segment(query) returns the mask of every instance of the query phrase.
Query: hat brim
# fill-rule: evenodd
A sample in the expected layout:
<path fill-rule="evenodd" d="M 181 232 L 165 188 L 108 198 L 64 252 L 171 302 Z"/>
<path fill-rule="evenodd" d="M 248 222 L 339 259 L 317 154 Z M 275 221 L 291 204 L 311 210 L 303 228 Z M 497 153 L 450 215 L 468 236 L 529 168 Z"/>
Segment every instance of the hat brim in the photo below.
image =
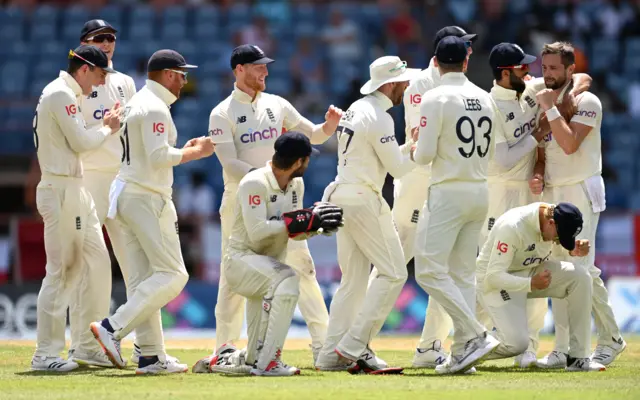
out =
<path fill-rule="evenodd" d="M 370 94 L 377 90 L 378 88 L 387 83 L 410 81 L 418 76 L 421 71 L 420 69 L 412 68 L 407 68 L 402 74 L 380 81 L 371 79 L 368 81 L 361 87 L 360 92 L 361 94 L 366 95 Z"/>
<path fill-rule="evenodd" d="M 468 34 L 463 36 L 460 38 L 464 41 L 469 41 L 473 42 L 477 40 L 477 34 Z"/>
<path fill-rule="evenodd" d="M 532 55 L 526 54 L 525 54 L 524 58 L 520 61 L 520 65 L 527 65 L 532 63 L 536 61 L 537 59 L 537 57 Z"/>
<path fill-rule="evenodd" d="M 272 59 L 267 57 L 264 57 L 260 59 L 247 64 L 269 64 L 274 62 L 276 61 Z"/>

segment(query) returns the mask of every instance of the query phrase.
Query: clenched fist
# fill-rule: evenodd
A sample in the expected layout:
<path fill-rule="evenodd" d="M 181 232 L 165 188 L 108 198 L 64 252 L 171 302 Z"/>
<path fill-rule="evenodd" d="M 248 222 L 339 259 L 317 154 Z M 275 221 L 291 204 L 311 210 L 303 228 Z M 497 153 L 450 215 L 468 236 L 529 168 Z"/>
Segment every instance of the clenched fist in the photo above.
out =
<path fill-rule="evenodd" d="M 553 89 L 546 88 L 540 91 L 536 94 L 537 101 L 541 108 L 546 111 L 553 107 L 556 99 L 557 99 L 557 95 Z"/>
<path fill-rule="evenodd" d="M 199 138 L 195 138 L 192 146 L 198 148 L 201 158 L 211 156 L 215 151 L 215 145 L 211 137 L 200 137 Z"/>
<path fill-rule="evenodd" d="M 532 194 L 537 195 L 541 194 L 544 188 L 544 177 L 539 174 L 534 174 L 534 175 L 529 181 L 529 187 Z"/>
<path fill-rule="evenodd" d="M 549 287 L 551 280 L 551 272 L 545 269 L 545 270 L 534 275 L 531 279 L 531 290 L 543 290 Z"/>
<path fill-rule="evenodd" d="M 590 250 L 590 244 L 589 240 L 584 239 L 580 239 L 575 241 L 575 248 L 569 254 L 574 257 L 582 257 L 587 256 Z"/>
<path fill-rule="evenodd" d="M 325 115 L 325 123 L 323 127 L 323 131 L 328 135 L 332 135 L 336 130 L 338 126 L 339 122 L 342 117 L 343 111 L 339 108 L 331 105 L 328 109 Z"/>
<path fill-rule="evenodd" d="M 109 127 L 111 130 L 111 135 L 119 131 L 121 126 L 122 113 L 122 109 L 119 102 L 116 103 L 112 109 L 108 111 L 106 111 L 103 117 L 103 126 Z"/>

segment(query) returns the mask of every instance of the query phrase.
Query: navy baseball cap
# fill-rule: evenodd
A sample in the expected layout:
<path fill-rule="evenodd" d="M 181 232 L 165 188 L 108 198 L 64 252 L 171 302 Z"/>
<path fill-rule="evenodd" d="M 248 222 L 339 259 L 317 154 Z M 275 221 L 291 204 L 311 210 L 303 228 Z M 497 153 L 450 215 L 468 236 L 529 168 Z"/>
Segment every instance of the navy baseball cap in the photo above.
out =
<path fill-rule="evenodd" d="M 309 139 L 305 134 L 293 131 L 289 131 L 277 138 L 274 144 L 275 152 L 287 158 L 301 158 L 316 155 L 320 153 L 317 149 L 313 148 Z"/>
<path fill-rule="evenodd" d="M 516 44 L 510 43 L 500 43 L 492 48 L 489 58 L 489 63 L 492 68 L 499 68 L 516 67 L 533 63 L 537 59 L 535 56 L 527 54 L 523 51 L 521 47 Z"/>
<path fill-rule="evenodd" d="M 187 64 L 185 59 L 182 55 L 175 51 L 167 49 L 163 49 L 155 52 L 148 61 L 147 72 L 160 71 L 165 69 L 182 68 L 192 69 L 198 67 L 195 65 Z"/>
<path fill-rule="evenodd" d="M 75 49 L 69 51 L 68 59 L 76 58 L 81 60 L 89 65 L 100 68 L 104 70 L 109 73 L 115 73 L 116 71 L 107 64 L 109 64 L 107 55 L 102 50 L 97 47 L 90 45 L 80 45 Z"/>
<path fill-rule="evenodd" d="M 441 29 L 436 33 L 433 44 L 434 52 L 437 47 L 440 41 L 444 38 L 448 36 L 455 36 L 460 38 L 467 43 L 467 41 L 474 42 L 477 38 L 477 34 L 469 34 L 463 29 L 457 26 L 448 26 Z"/>
<path fill-rule="evenodd" d="M 101 19 L 92 19 L 94 20 L 87 21 L 84 25 L 81 32 L 80 36 L 80 40 L 83 40 L 91 34 L 101 31 L 106 30 L 112 31 L 114 33 L 118 32 L 112 25 L 105 21 Z"/>
<path fill-rule="evenodd" d="M 438 62 L 445 64 L 457 64 L 463 62 L 467 56 L 467 48 L 465 44 L 466 41 L 461 38 L 454 36 L 447 36 L 439 42 L 436 48 L 435 55 Z"/>
<path fill-rule="evenodd" d="M 234 70 L 237 65 L 250 64 L 269 64 L 276 61 L 272 59 L 267 57 L 262 49 L 255 45 L 248 44 L 244 44 L 237 47 L 233 50 L 230 61 L 231 69 Z"/>
<path fill-rule="evenodd" d="M 572 204 L 563 202 L 556 205 L 554 210 L 553 217 L 555 222 L 560 244 L 566 249 L 570 251 L 574 250 L 575 246 L 575 240 L 578 234 L 582 231 L 583 223 L 583 218 L 582 214 L 578 208 Z"/>

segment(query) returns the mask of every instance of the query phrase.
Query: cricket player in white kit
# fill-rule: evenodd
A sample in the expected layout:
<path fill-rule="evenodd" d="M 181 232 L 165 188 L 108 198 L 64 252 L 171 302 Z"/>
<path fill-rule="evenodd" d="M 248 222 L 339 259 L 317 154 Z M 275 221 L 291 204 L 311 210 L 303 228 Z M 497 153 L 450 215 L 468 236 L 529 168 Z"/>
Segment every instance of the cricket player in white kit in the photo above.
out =
<path fill-rule="evenodd" d="M 539 185 L 544 182 L 544 199 L 549 202 L 570 201 L 583 211 L 584 227 L 579 238 L 588 240 L 595 249 L 596 231 L 600 213 L 605 210 L 605 190 L 602 176 L 601 137 L 600 133 L 603 109 L 600 101 L 593 93 L 585 92 L 576 97 L 577 110 L 569 123 L 560 118 L 560 113 L 554 103 L 560 92 L 571 79 L 575 68 L 575 57 L 573 48 L 569 43 L 558 42 L 545 46 L 542 52 L 542 67 L 547 88 L 537 94 L 538 100 L 552 131 L 544 142 L 544 149 L 541 153 L 532 183 Z M 595 265 L 595 250 L 586 257 L 573 259 L 573 263 L 589 272 L 593 280 L 593 296 L 592 309 L 598 334 L 598 344 L 592 356 L 593 360 L 607 366 L 625 349 L 626 343 L 621 336 L 608 297 L 608 293 L 600 276 L 601 272 Z M 556 332 L 556 345 L 554 351 L 537 362 L 538 366 L 545 368 L 560 368 L 567 365 L 567 355 L 570 350 L 567 302 L 553 299 L 553 310 Z"/>
<path fill-rule="evenodd" d="M 415 268 L 416 280 L 425 291 L 442 305 L 453 321 L 454 333 L 451 353 L 445 362 L 435 367 L 442 374 L 468 371 L 499 344 L 476 318 L 475 263 L 478 237 L 488 209 L 487 166 L 494 146 L 493 131 L 495 120 L 494 104 L 489 94 L 469 81 L 463 72 L 468 61 L 467 45 L 463 39 L 450 35 L 440 41 L 436 50 L 436 64 L 441 74 L 441 85 L 424 94 L 421 101 L 421 116 L 417 149 L 414 156 L 415 162 L 421 165 L 433 164 L 428 198 L 418 225 L 415 246 Z"/>
<path fill-rule="evenodd" d="M 567 371 L 603 371 L 607 369 L 601 364 L 589 359 L 591 317 L 589 308 L 583 305 L 590 303 L 592 283 L 587 271 L 570 263 L 550 258 L 556 241 L 564 247 L 555 246 L 558 252 L 575 257 L 583 257 L 589 254 L 589 240 L 575 240 L 582 229 L 583 222 L 581 212 L 574 205 L 567 203 L 552 204 L 535 203 L 511 209 L 497 219 L 477 259 L 477 276 L 479 299 L 490 315 L 496 330 L 496 334 L 501 343 L 487 359 L 509 358 L 522 353 L 529 345 L 528 312 L 527 299 L 552 297 L 565 300 L 571 311 L 570 330 L 571 346 Z"/>
<path fill-rule="evenodd" d="M 401 178 L 394 180 L 394 205 L 392 210 L 394 221 L 399 235 L 406 261 L 409 262 L 414 256 L 414 245 L 416 228 L 422 208 L 427 199 L 431 165 L 419 166 Z M 452 328 L 451 319 L 444 309 L 439 305 L 435 299 L 429 298 L 423 330 L 414 357 L 412 366 L 422 368 L 428 367 L 432 368 L 446 360 L 447 354 L 442 350 L 442 345 Z M 405 92 L 403 100 L 405 113 L 405 130 L 407 141 L 412 137 L 412 132 L 418 131 L 420 119 L 420 105 L 422 94 L 440 85 L 441 78 L 439 69 L 434 65 L 435 61 L 435 55 L 431 60 L 428 68 L 420 72 L 417 78 L 411 81 L 409 86 Z M 433 47 L 435 51 L 440 40 L 448 36 L 457 36 L 469 43 L 468 50 L 469 58 L 472 53 L 471 43 L 477 39 L 477 34 L 469 34 L 461 28 L 456 26 L 447 26 L 436 33 Z"/>
<path fill-rule="evenodd" d="M 172 199 L 173 167 L 177 165 L 209 156 L 215 151 L 212 139 L 203 137 L 189 140 L 183 149 L 175 148 L 177 133 L 169 108 L 178 98 L 181 90 L 187 81 L 187 70 L 196 67 L 188 64 L 180 54 L 172 50 L 159 50 L 153 54 L 148 63 L 148 79 L 145 86 L 131 99 L 124 112 L 124 127 L 122 135 L 124 143 L 124 162 L 110 190 L 110 203 L 108 218 L 117 218 L 122 227 L 126 241 L 126 261 L 130 267 L 128 284 L 131 295 L 113 316 L 90 324 L 91 331 L 116 367 L 123 368 L 125 363 L 120 351 L 120 341 L 133 330 L 137 329 L 137 340 L 141 351 L 136 374 L 187 372 L 188 366 L 166 356 L 160 320 L 160 309 L 179 294 L 189 279 L 180 250 L 177 215 Z"/>
<path fill-rule="evenodd" d="M 495 46 L 490 53 L 489 62 L 495 78 L 494 84 L 490 93 L 496 105 L 495 138 L 496 148 L 494 156 L 489 162 L 488 172 L 489 206 L 487 217 L 480 238 L 479 246 L 481 249 L 497 218 L 512 208 L 523 206 L 540 200 L 540 195 L 533 195 L 529 189 L 528 181 L 533 174 L 537 147 L 547 131 L 543 129 L 537 129 L 536 117 L 539 109 L 535 94 L 546 87 L 543 78 L 525 80 L 528 74 L 528 65 L 536 60 L 535 56 L 525 54 L 519 45 L 508 43 L 502 43 Z M 536 353 L 538 346 L 539 331 L 544 327 L 544 319 L 549 306 L 546 298 L 533 298 L 527 301 L 528 321 L 530 332 L 530 344 L 525 352 L 514 360 L 516 366 L 526 368 L 536 362 Z M 583 91 L 589 88 L 591 78 L 584 74 L 576 74 L 576 92 Z M 574 109 L 569 101 L 561 104 L 563 116 L 568 120 L 573 116 Z M 483 321 L 481 308 L 477 310 L 479 319 L 486 324 L 492 321 Z"/>
<path fill-rule="evenodd" d="M 391 210 L 382 195 L 382 188 L 387 172 L 398 179 L 417 166 L 409 159 L 410 143 L 402 149 L 396 143 L 393 118 L 387 113 L 388 109 L 401 103 L 403 94 L 410 80 L 416 76 L 418 70 L 407 68 L 406 63 L 396 56 L 384 56 L 374 61 L 370 66 L 371 79 L 359 90 L 365 96 L 352 104 L 344 114 L 337 129 L 339 137 L 337 178 L 325 191 L 323 199 L 342 207 L 346 216 L 344 228 L 337 235 L 338 259 L 342 272 L 340 285 L 332 300 L 327 338 L 315 367 L 321 370 L 344 370 L 352 363 L 360 359 L 374 369 L 387 367 L 385 363 L 375 357 L 368 347 L 371 340 L 379 333 L 407 278 L 406 262 L 398 235 L 394 228 Z M 371 264 L 375 266 L 375 275 L 367 290 L 367 283 L 371 270 Z"/>
<path fill-rule="evenodd" d="M 90 323 L 107 315 L 110 307 L 112 270 L 110 262 L 107 269 L 85 270 L 78 289 L 74 293 L 74 300 L 70 305 L 71 346 L 69 352 L 70 357 L 80 364 L 108 367 L 113 366 L 87 328 Z M 122 148 L 119 135 L 111 135 L 105 141 L 102 146 L 81 154 L 84 172 L 84 185 L 93 198 L 100 224 L 105 226 L 124 277 L 127 277 L 121 230 L 115 221 L 106 219 L 109 202 L 109 188 L 120 167 L 122 154 Z M 103 116 L 117 104 L 122 108 L 136 92 L 135 85 L 132 78 L 119 72 L 107 75 L 105 84 L 94 88 L 88 95 L 81 97 L 80 105 L 87 129 L 98 130 L 102 127 Z M 104 20 L 94 19 L 85 23 L 80 36 L 81 44 L 92 45 L 101 49 L 107 55 L 110 67 L 113 67 L 112 59 L 115 49 L 116 29 Z"/>
<path fill-rule="evenodd" d="M 299 295 L 300 276 L 286 263 L 289 239 L 302 240 L 317 233 L 320 228 L 327 234 L 337 231 L 342 222 L 342 209 L 327 203 L 318 203 L 311 209 L 300 209 L 304 192 L 303 175 L 308 166 L 310 156 L 315 152 L 308 137 L 303 133 L 291 132 L 279 137 L 274 144 L 275 153 L 266 166 L 248 173 L 240 181 L 236 195 L 235 218 L 224 265 L 227 283 L 231 291 L 247 299 L 248 341 L 246 359 L 247 365 L 255 365 L 249 371 L 251 375 L 266 376 L 283 376 L 300 375 L 300 369 L 283 364 L 281 355 Z"/>
<path fill-rule="evenodd" d="M 69 65 L 67 71 L 61 71 L 59 77 L 45 87 L 37 105 L 33 123 L 34 140 L 42 176 L 37 188 L 37 208 L 44 221 L 44 238 L 47 257 L 46 274 L 38 296 L 37 307 L 37 343 L 31 366 L 33 370 L 65 372 L 78 368 L 76 361 L 60 359 L 60 353 L 65 345 L 65 330 L 67 309 L 86 269 L 90 274 L 109 268 L 109 257 L 91 195 L 83 185 L 83 167 L 80 153 L 97 148 L 111 135 L 120 130 L 120 110 L 117 106 L 104 116 L 101 129 L 87 129 L 79 105 L 81 97 L 91 93 L 92 87 L 104 85 L 107 74 L 116 72 L 109 67 L 107 55 L 101 50 L 92 46 L 82 45 L 69 53 Z"/>
<path fill-rule="evenodd" d="M 225 187 L 220 210 L 222 230 L 222 264 L 226 262 L 224 257 L 235 218 L 236 193 L 239 181 L 251 170 L 262 167 L 272 158 L 274 141 L 287 130 L 294 130 L 308 135 L 314 145 L 323 143 L 333 135 L 341 116 L 341 110 L 332 106 L 327 111 L 325 124 L 314 124 L 305 118 L 286 100 L 278 96 L 265 93 L 268 64 L 273 62 L 258 46 L 245 44 L 234 49 L 230 61 L 236 80 L 232 94 L 213 109 L 210 116 L 209 133 L 218 147 L 217 155 L 222 165 Z M 307 324 L 312 340 L 312 348 L 315 359 L 325 339 L 328 320 L 328 313 L 321 290 L 316 278 L 315 268 L 306 241 L 290 241 L 286 263 L 300 275 L 300 310 Z M 193 372 L 207 372 L 206 364 L 213 365 L 220 360 L 215 356 L 225 350 L 234 349 L 233 343 L 240 339 L 244 312 L 245 298 L 228 289 L 225 273 L 226 268 L 222 265 L 216 307 L 216 351 L 193 366 Z"/>

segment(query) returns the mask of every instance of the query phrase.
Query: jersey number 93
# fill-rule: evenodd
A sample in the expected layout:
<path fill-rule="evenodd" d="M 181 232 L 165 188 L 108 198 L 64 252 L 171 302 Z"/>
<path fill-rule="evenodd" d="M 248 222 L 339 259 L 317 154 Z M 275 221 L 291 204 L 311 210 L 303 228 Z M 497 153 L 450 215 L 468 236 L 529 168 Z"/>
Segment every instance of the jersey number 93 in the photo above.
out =
<path fill-rule="evenodd" d="M 488 153 L 491 140 L 492 120 L 486 116 L 481 117 L 478 121 L 477 126 L 478 129 L 484 129 L 483 137 L 486 144 L 484 147 L 480 144 L 476 145 L 476 126 L 472 120 L 472 119 L 467 116 L 463 116 L 458 121 L 456 125 L 456 132 L 458 139 L 464 144 L 458 148 L 459 153 L 465 158 L 471 158 L 476 153 L 480 158 L 484 158 Z"/>

